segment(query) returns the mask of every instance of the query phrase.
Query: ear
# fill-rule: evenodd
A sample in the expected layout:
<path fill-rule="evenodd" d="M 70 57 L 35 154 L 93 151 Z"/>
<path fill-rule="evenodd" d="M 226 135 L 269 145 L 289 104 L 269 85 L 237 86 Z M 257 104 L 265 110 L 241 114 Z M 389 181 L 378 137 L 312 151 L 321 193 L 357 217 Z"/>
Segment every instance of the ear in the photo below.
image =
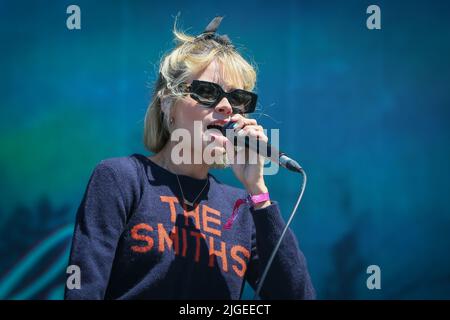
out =
<path fill-rule="evenodd" d="M 170 105 L 170 99 L 166 97 L 162 96 L 164 97 L 161 97 L 161 108 L 162 112 L 166 113 L 167 112 L 169 111 Z"/>

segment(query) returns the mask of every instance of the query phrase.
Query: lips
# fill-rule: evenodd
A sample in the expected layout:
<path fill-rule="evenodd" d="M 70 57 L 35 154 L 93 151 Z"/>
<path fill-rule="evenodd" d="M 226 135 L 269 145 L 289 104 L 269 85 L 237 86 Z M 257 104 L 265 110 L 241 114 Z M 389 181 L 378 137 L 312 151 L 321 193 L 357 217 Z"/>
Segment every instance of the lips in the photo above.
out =
<path fill-rule="evenodd" d="M 230 121 L 228 120 L 223 119 L 221 120 L 217 120 L 213 121 L 208 124 L 207 129 L 210 126 L 217 126 L 221 127 L 226 123 Z"/>
<path fill-rule="evenodd" d="M 208 134 L 213 137 L 213 139 L 217 141 L 224 146 L 229 142 L 224 133 L 223 127 L 227 122 L 228 124 L 229 120 L 216 120 L 211 122 L 205 127 L 208 131 L 207 135 Z"/>

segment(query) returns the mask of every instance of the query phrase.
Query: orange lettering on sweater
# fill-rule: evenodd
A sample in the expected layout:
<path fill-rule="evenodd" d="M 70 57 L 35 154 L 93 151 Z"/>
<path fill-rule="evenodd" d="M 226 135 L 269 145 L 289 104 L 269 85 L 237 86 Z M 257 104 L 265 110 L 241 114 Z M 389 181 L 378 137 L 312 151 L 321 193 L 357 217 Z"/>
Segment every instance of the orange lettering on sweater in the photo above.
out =
<path fill-rule="evenodd" d="M 153 227 L 144 223 L 137 224 L 131 230 L 131 238 L 143 242 L 136 245 L 131 246 L 131 251 L 139 253 L 145 253 L 154 248 L 162 253 L 168 248 L 169 251 L 173 250 L 175 255 L 186 257 L 193 258 L 196 263 L 200 263 L 208 258 L 208 268 L 215 268 L 215 260 L 220 259 L 221 263 L 217 262 L 219 268 L 225 272 L 229 272 L 229 265 L 234 273 L 241 278 L 245 277 L 251 255 L 250 251 L 246 248 L 238 244 L 228 243 L 221 241 L 222 232 L 221 221 L 221 212 L 202 203 L 189 212 L 184 206 L 182 213 L 178 214 L 176 210 L 180 211 L 178 198 L 171 196 L 160 196 L 161 203 L 168 203 L 167 212 L 169 216 L 164 217 L 162 221 Z M 179 225 L 177 219 L 184 218 L 184 226 Z M 191 240 L 195 241 L 195 245 L 190 243 Z M 155 247 L 155 241 L 159 243 Z M 148 233 L 155 231 L 155 234 Z M 168 223 L 165 227 L 164 223 Z"/>
<path fill-rule="evenodd" d="M 176 197 L 166 196 L 160 196 L 161 203 L 162 202 L 169 203 L 170 213 L 170 219 L 172 223 L 175 223 L 176 219 L 176 212 L 175 203 L 178 203 L 178 199 Z"/>
<path fill-rule="evenodd" d="M 228 272 L 228 267 L 226 251 L 226 243 L 222 241 L 220 241 L 220 245 L 221 247 L 220 251 L 214 249 L 214 239 L 213 237 L 209 237 L 209 267 L 214 267 L 214 258 L 216 257 L 220 257 L 222 262 L 222 269 L 226 272 Z"/>
<path fill-rule="evenodd" d="M 164 224 L 158 223 L 158 234 L 159 242 L 158 250 L 161 252 L 165 251 L 165 243 L 167 243 L 167 247 L 170 249 L 173 245 L 175 252 L 175 254 L 179 255 L 179 244 L 178 227 L 176 226 L 175 225 L 169 235 L 163 225 Z"/>
<path fill-rule="evenodd" d="M 200 258 L 200 238 L 206 239 L 206 236 L 203 234 L 199 232 L 191 231 L 190 234 L 196 238 L 196 245 L 195 258 L 195 262 L 199 262 Z"/>
<path fill-rule="evenodd" d="M 238 245 L 236 245 L 232 247 L 231 252 L 231 256 L 235 261 L 241 265 L 240 269 L 235 265 L 232 266 L 232 268 L 238 276 L 242 278 L 245 274 L 247 267 L 246 261 L 239 256 L 238 257 L 238 253 L 242 253 L 245 258 L 249 259 L 250 257 L 250 253 L 245 247 Z"/>
<path fill-rule="evenodd" d="M 197 207 L 193 210 L 189 211 L 187 210 L 183 210 L 183 212 L 185 219 L 185 225 L 186 227 L 189 226 L 189 217 L 193 217 L 195 222 L 195 227 L 198 229 L 200 229 L 200 223 L 199 210 L 199 206 L 195 206 Z"/>
<path fill-rule="evenodd" d="M 221 235 L 220 227 L 221 223 L 221 220 L 212 217 L 207 215 L 208 212 L 213 214 L 219 217 L 219 219 L 221 215 L 220 211 L 211 208 L 206 205 L 203 205 L 202 216 L 203 226 L 203 230 L 210 233 L 214 234 L 220 237 Z M 219 228 L 217 229 L 208 226 L 208 222 L 214 223 L 215 224 L 219 226 Z"/>
<path fill-rule="evenodd" d="M 186 257 L 187 243 L 187 233 L 185 228 L 182 228 L 182 256 L 185 257 Z"/>
<path fill-rule="evenodd" d="M 132 228 L 131 233 L 131 237 L 136 240 L 144 241 L 148 242 L 146 246 L 132 246 L 131 249 L 135 252 L 144 253 L 152 249 L 153 245 L 154 245 L 154 241 L 151 237 L 143 235 L 137 233 L 141 230 L 153 231 L 153 228 L 147 224 L 143 223 L 136 225 Z"/>

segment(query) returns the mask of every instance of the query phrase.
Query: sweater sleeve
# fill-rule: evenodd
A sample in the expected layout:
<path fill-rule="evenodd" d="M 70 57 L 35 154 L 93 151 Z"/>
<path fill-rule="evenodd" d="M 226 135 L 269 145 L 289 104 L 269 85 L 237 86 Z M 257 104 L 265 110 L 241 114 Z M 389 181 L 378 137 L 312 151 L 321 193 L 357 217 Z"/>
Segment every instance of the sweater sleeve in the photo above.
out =
<path fill-rule="evenodd" d="M 306 259 L 300 249 L 294 234 L 288 229 L 270 268 L 260 293 L 261 299 L 315 299 L 315 293 L 307 267 Z M 254 223 L 252 235 L 252 247 L 250 260 L 246 278 L 253 289 L 256 290 L 258 281 L 285 226 L 284 222 L 276 202 L 272 202 L 269 206 L 259 209 L 250 209 Z"/>
<path fill-rule="evenodd" d="M 71 289 L 65 288 L 65 299 L 103 299 L 108 283 L 117 245 L 126 221 L 126 205 L 113 168 L 110 167 L 102 161 L 96 167 L 91 176 L 82 201 L 78 209 L 70 256 L 69 265 L 77 265 L 80 269 L 81 289 Z"/>

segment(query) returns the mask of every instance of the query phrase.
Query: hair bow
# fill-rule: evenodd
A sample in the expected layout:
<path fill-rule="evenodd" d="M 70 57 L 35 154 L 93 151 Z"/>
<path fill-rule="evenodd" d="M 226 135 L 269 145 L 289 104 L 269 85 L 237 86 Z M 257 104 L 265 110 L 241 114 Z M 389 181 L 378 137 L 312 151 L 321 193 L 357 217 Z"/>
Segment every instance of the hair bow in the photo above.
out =
<path fill-rule="evenodd" d="M 209 23 L 205 29 L 197 38 L 206 39 L 213 39 L 222 44 L 232 46 L 231 41 L 227 35 L 220 35 L 216 34 L 216 32 L 223 18 L 224 17 L 218 16 L 217 16 Z"/>

